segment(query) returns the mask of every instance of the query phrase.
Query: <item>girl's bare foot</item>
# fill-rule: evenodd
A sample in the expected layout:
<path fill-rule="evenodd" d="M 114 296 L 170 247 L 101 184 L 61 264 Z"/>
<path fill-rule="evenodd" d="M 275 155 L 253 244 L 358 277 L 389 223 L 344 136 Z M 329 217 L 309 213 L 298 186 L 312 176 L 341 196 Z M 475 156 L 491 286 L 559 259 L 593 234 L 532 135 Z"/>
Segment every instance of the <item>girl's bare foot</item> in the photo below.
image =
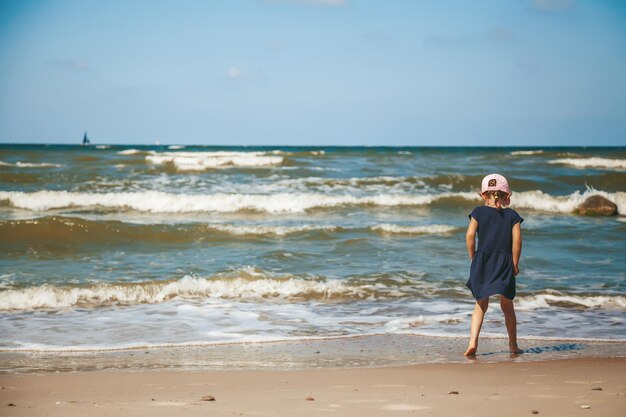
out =
<path fill-rule="evenodd" d="M 512 344 L 514 345 L 509 345 L 510 353 L 513 354 L 521 354 L 525 352 L 516 345 L 518 344 Z"/>
<path fill-rule="evenodd" d="M 477 345 L 469 345 L 467 349 L 464 354 L 464 356 L 468 357 L 471 356 L 475 356 L 477 351 Z"/>

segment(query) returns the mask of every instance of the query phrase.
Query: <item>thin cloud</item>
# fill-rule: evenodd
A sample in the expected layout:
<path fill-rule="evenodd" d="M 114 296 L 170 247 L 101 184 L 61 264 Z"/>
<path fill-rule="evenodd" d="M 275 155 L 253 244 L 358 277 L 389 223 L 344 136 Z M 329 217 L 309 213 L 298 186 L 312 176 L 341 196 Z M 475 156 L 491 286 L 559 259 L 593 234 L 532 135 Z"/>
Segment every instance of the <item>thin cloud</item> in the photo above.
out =
<path fill-rule="evenodd" d="M 373 30 L 362 35 L 361 38 L 366 41 L 368 42 L 375 43 L 384 43 L 393 41 L 394 40 L 385 33 L 379 30 Z"/>
<path fill-rule="evenodd" d="M 451 46 L 459 44 L 459 39 L 453 38 L 445 34 L 429 34 L 425 36 L 423 43 L 427 45 L 440 46 Z"/>
<path fill-rule="evenodd" d="M 531 60 L 518 60 L 515 64 L 518 69 L 523 72 L 532 73 L 540 71 L 542 68 L 540 64 L 535 61 Z"/>
<path fill-rule="evenodd" d="M 312 4 L 316 5 L 329 6 L 344 6 L 347 4 L 347 0 L 298 0 L 299 3 Z"/>
<path fill-rule="evenodd" d="M 47 60 L 47 64 L 53 66 L 67 70 L 80 72 L 87 71 L 91 70 L 91 65 L 82 61 L 75 59 L 52 59 L 48 61 Z"/>
<path fill-rule="evenodd" d="M 278 41 L 273 41 L 269 46 L 270 49 L 275 50 L 279 50 L 283 49 L 283 45 L 282 43 Z"/>
<path fill-rule="evenodd" d="M 346 6 L 349 0 L 264 0 L 265 3 L 278 4 L 294 4 L 311 5 L 333 7 Z"/>
<path fill-rule="evenodd" d="M 234 79 L 239 79 L 244 78 L 244 74 L 242 70 L 239 68 L 232 66 L 228 69 L 228 70 L 227 74 L 229 78 Z"/>
<path fill-rule="evenodd" d="M 576 0 L 532 0 L 533 6 L 536 9 L 545 12 L 557 12 L 570 11 L 576 7 Z"/>
<path fill-rule="evenodd" d="M 491 28 L 487 32 L 487 37 L 492 40 L 498 42 L 506 43 L 515 41 L 515 34 L 511 31 L 506 28 L 499 26 Z"/>

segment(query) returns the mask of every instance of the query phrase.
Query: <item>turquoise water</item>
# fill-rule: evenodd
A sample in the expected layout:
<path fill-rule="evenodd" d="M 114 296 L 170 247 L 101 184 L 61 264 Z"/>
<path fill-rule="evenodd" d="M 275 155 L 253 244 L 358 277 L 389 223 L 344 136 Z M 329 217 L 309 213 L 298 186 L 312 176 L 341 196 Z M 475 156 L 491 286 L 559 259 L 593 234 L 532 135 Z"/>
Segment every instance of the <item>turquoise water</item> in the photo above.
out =
<path fill-rule="evenodd" d="M 403 334 L 458 338 L 467 336 L 473 300 L 464 285 L 469 267 L 464 238 L 468 212 L 481 201 L 476 194 L 483 176 L 494 171 L 507 176 L 513 190 L 512 205 L 523 217 L 524 246 L 516 301 L 520 335 L 537 340 L 626 340 L 626 148 L 419 148 L 165 147 L 0 145 L 0 333 L 0 349 L 5 352 L 34 351 L 74 351 L 277 341 L 301 341 L 357 335 Z M 613 217 L 583 217 L 572 213 L 580 202 L 597 193 L 616 203 L 621 214 Z M 497 306 L 489 311 L 483 331 L 487 338 L 505 334 L 502 315 Z"/>

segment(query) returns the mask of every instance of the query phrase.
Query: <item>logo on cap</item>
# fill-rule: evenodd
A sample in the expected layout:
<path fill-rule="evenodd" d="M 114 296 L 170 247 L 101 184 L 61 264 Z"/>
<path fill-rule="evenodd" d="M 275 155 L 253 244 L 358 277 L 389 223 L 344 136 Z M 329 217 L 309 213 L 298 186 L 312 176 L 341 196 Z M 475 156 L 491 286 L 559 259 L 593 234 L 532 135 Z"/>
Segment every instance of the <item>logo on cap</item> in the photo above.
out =
<path fill-rule="evenodd" d="M 496 183 L 496 179 L 490 179 L 488 183 L 488 187 L 495 187 L 497 182 Z"/>

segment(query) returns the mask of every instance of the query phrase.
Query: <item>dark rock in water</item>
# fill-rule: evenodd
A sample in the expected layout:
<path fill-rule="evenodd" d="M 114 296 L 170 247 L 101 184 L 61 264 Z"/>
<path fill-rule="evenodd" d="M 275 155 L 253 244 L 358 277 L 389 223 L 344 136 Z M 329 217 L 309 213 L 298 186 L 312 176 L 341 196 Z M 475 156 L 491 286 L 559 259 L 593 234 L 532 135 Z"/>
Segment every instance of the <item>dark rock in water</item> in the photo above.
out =
<path fill-rule="evenodd" d="M 594 195 L 586 199 L 577 209 L 578 214 L 590 216 L 610 216 L 617 215 L 617 205 L 609 200 L 603 197 L 598 195 Z"/>

